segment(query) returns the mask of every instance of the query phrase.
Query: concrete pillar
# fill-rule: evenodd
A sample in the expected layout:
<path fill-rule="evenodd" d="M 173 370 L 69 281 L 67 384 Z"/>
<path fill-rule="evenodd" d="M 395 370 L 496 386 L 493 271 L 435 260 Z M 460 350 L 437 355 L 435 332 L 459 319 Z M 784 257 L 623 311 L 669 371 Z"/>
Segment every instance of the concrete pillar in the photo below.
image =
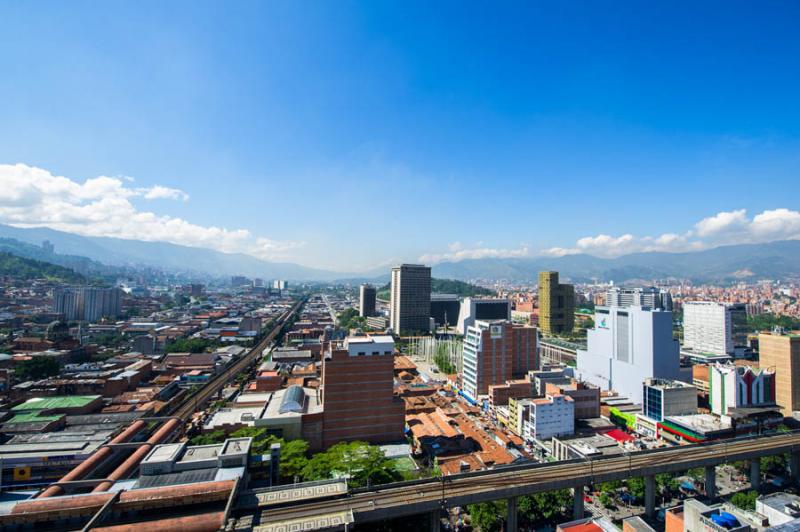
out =
<path fill-rule="evenodd" d="M 505 532 L 517 532 L 518 528 L 517 515 L 517 497 L 512 497 L 507 500 L 507 512 Z"/>
<path fill-rule="evenodd" d="M 760 490 L 761 484 L 761 479 L 760 460 L 757 458 L 750 460 L 750 480 L 751 488 L 757 491 Z"/>
<path fill-rule="evenodd" d="M 715 466 L 705 466 L 705 479 L 706 493 L 707 497 L 712 499 L 716 497 L 716 470 Z"/>
<path fill-rule="evenodd" d="M 584 497 L 583 486 L 581 485 L 573 488 L 573 507 L 574 519 L 582 519 L 584 516 Z"/>
<path fill-rule="evenodd" d="M 441 511 L 439 509 L 429 512 L 429 528 L 430 532 L 440 532 L 441 528 Z"/>
<path fill-rule="evenodd" d="M 800 453 L 790 453 L 789 458 L 789 462 L 790 476 L 792 480 L 792 483 L 797 484 L 800 480 Z"/>
<path fill-rule="evenodd" d="M 653 475 L 644 477 L 645 483 L 645 514 L 649 517 L 653 517 L 655 510 L 655 479 Z"/>

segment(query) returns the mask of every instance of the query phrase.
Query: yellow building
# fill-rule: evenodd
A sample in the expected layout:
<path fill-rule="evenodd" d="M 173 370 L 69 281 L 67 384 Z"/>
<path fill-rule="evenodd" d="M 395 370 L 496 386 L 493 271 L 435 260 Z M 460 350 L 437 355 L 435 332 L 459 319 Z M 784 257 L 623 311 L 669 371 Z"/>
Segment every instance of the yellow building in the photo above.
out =
<path fill-rule="evenodd" d="M 782 413 L 786 416 L 791 416 L 794 411 L 800 411 L 800 335 L 794 334 L 759 334 L 759 367 L 764 368 L 775 368 L 776 394 L 775 401 L 782 409 Z"/>
<path fill-rule="evenodd" d="M 559 283 L 559 273 L 554 271 L 539 272 L 539 313 L 538 324 L 544 336 L 563 333 L 571 333 L 574 327 L 575 294 L 573 285 Z"/>

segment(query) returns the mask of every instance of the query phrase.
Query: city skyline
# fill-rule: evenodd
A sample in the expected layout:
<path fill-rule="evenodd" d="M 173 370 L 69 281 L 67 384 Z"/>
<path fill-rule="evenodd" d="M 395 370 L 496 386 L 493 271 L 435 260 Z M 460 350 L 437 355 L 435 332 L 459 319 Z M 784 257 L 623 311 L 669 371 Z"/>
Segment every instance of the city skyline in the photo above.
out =
<path fill-rule="evenodd" d="M 644 250 L 693 250 L 724 244 L 800 238 L 800 213 L 783 192 L 796 183 L 799 158 L 799 45 L 793 34 L 798 7 L 776 2 L 771 9 L 716 3 L 678 8 L 616 6 L 612 9 L 510 4 L 500 10 L 451 4 L 405 4 L 402 12 L 389 4 L 239 4 L 232 11 L 205 4 L 154 6 L 145 15 L 133 6 L 51 5 L 47 10 L 16 3 L 0 7 L 9 29 L 0 65 L 11 82 L 0 84 L 0 98 L 7 103 L 0 143 L 0 224 L 47 227 L 87 235 L 164 241 L 341 271 L 363 271 L 398 263 L 585 253 L 606 257 Z M 482 222 L 467 228 L 456 222 L 466 216 Z"/>

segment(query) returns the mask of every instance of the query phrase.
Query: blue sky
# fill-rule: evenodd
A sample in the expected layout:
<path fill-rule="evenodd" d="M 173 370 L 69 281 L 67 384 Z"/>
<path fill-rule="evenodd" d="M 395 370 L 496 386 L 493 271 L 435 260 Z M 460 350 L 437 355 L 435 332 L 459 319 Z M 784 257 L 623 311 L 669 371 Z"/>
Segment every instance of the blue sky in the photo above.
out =
<path fill-rule="evenodd" d="M 729 243 L 800 237 L 797 186 L 800 181 L 800 5 L 795 2 L 677 2 L 661 6 L 638 2 L 471 2 L 236 2 L 6 2 L 0 5 L 0 111 L 0 222 L 26 226 L 44 225 L 73 232 L 172 241 L 340 270 L 363 269 L 401 260 L 436 260 L 583 252 L 606 255 L 651 249 L 684 250 Z"/>

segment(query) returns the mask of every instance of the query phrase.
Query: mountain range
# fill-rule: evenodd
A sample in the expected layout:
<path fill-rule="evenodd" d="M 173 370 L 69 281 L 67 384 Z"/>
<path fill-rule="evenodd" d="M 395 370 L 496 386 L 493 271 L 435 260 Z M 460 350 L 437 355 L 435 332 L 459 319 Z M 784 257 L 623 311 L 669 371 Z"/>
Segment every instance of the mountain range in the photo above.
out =
<path fill-rule="evenodd" d="M 634 253 L 614 258 L 602 258 L 584 254 L 576 254 L 557 257 L 504 258 L 470 259 L 457 262 L 443 262 L 433 266 L 432 276 L 440 279 L 530 281 L 535 280 L 540 270 L 555 270 L 574 282 L 598 280 L 620 283 L 666 279 L 688 279 L 698 282 L 728 282 L 746 280 L 800 278 L 800 240 L 789 240 L 758 244 L 729 245 L 701 251 L 677 253 L 655 252 Z M 383 284 L 389 279 L 389 267 L 358 273 L 345 273 L 308 267 L 288 262 L 267 262 L 245 254 L 230 254 L 208 249 L 184 246 L 162 242 L 150 242 L 104 237 L 89 237 L 43 228 L 19 228 L 0 224 L 0 249 L 26 257 L 71 267 L 82 273 L 102 266 L 131 267 L 154 267 L 166 270 L 222 277 L 237 275 L 275 279 L 322 281 L 346 280 L 352 283 L 366 281 Z M 55 246 L 55 253 L 46 252 L 40 245 L 46 239 Z M 79 262 L 83 267 L 74 267 Z"/>

